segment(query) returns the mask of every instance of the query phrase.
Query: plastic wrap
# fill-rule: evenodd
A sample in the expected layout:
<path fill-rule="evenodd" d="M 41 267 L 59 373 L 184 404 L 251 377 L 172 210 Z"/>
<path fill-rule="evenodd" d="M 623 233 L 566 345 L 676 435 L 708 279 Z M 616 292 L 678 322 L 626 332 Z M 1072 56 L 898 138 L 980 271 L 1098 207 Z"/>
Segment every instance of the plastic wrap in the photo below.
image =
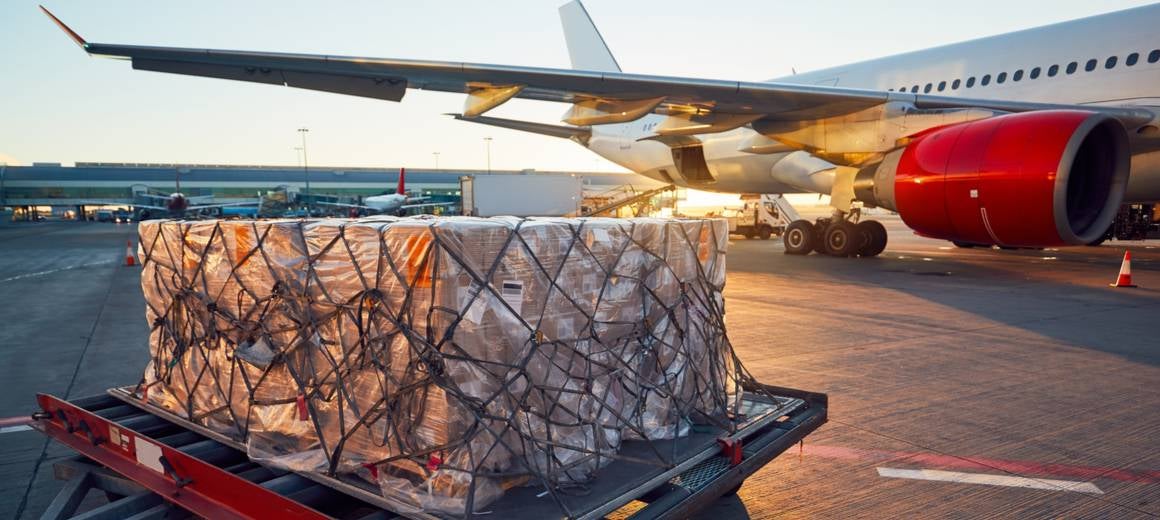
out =
<path fill-rule="evenodd" d="M 138 226 L 152 358 L 138 391 L 148 402 L 245 443 L 251 459 L 297 471 L 360 475 L 404 507 L 453 516 L 481 510 L 513 486 L 531 484 L 554 488 L 598 477 L 598 470 L 615 459 L 622 441 L 668 439 L 686 434 L 694 424 L 712 423 L 727 430 L 739 397 L 738 364 L 725 335 L 722 296 L 728 226 L 724 220 L 623 219 L 407 218 L 375 217 L 355 220 L 147 221 Z"/>

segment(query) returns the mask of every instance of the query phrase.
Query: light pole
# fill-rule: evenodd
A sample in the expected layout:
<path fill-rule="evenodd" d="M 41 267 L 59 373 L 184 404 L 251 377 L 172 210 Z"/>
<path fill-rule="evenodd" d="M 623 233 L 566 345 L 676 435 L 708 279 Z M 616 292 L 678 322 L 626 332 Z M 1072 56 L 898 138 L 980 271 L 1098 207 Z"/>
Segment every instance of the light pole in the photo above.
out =
<path fill-rule="evenodd" d="M 4 182 L 7 164 L 5 163 L 0 163 L 0 210 L 1 212 L 6 205 L 6 196 Z"/>
<path fill-rule="evenodd" d="M 486 146 L 487 156 L 487 171 L 489 175 L 491 172 L 491 160 L 490 145 L 493 138 L 489 136 L 483 138 L 485 142 Z"/>
<path fill-rule="evenodd" d="M 310 189 L 308 169 L 307 149 L 306 144 L 306 135 L 309 131 L 309 129 L 304 127 L 297 130 L 300 133 L 302 142 L 302 158 L 305 186 L 305 196 L 307 204 L 307 217 L 312 216 L 312 202 L 310 198 Z"/>
<path fill-rule="evenodd" d="M 435 166 L 435 170 L 438 171 L 439 169 L 439 160 L 440 152 L 437 151 L 432 153 L 434 157 Z"/>

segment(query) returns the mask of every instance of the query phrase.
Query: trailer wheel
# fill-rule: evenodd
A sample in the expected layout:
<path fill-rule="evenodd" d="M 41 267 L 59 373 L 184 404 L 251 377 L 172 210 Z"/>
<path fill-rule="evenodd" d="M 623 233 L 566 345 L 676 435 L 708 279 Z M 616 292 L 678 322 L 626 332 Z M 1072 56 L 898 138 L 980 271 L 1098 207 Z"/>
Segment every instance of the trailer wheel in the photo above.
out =
<path fill-rule="evenodd" d="M 759 230 L 758 235 L 762 240 L 769 240 L 772 235 L 772 229 L 768 226 L 761 226 Z"/>

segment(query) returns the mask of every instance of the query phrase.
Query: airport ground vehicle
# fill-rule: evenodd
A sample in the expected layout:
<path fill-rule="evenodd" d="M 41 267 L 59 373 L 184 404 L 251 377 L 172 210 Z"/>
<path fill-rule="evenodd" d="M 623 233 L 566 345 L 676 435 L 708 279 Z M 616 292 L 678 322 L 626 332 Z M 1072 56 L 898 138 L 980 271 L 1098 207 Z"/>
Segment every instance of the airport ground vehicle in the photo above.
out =
<path fill-rule="evenodd" d="M 379 509 L 387 504 L 365 484 L 312 474 L 297 474 L 264 467 L 247 460 L 244 446 L 211 431 L 164 412 L 143 406 L 130 387 L 86 398 L 68 401 L 41 393 L 33 427 L 96 463 L 70 459 L 57 464 L 56 475 L 70 479 L 45 516 L 57 518 L 70 514 L 91 487 L 122 497 L 87 513 L 91 518 L 160 517 L 176 506 L 207 518 L 395 518 L 394 514 Z M 572 518 L 599 518 L 631 501 L 640 500 L 649 503 L 630 518 L 681 518 L 740 488 L 743 480 L 827 421 L 827 395 L 762 385 L 763 393 L 775 395 L 775 402 L 746 393 L 747 420 L 734 435 L 695 431 L 683 442 L 672 446 L 679 454 L 673 467 L 664 468 L 619 461 L 606 467 L 584 495 L 569 498 Z M 489 507 L 490 513 L 515 520 L 559 516 L 553 502 L 539 498 L 540 488 L 515 488 Z M 430 515 L 411 512 L 407 517 L 435 519 Z M 627 442 L 621 450 L 634 449 Z"/>
<path fill-rule="evenodd" d="M 582 191 L 581 178 L 571 174 L 536 173 L 529 170 L 520 174 L 510 175 L 465 176 L 460 179 L 463 214 L 482 217 L 501 216 L 576 216 L 581 212 Z"/>
<path fill-rule="evenodd" d="M 761 195 L 742 195 L 743 207 L 738 210 L 729 211 L 725 215 L 729 221 L 730 233 L 744 236 L 749 239 L 758 238 L 766 240 L 774 236 L 780 236 L 784 233 L 787 223 L 797 219 L 797 215 L 781 195 L 774 195 L 765 194 Z"/>

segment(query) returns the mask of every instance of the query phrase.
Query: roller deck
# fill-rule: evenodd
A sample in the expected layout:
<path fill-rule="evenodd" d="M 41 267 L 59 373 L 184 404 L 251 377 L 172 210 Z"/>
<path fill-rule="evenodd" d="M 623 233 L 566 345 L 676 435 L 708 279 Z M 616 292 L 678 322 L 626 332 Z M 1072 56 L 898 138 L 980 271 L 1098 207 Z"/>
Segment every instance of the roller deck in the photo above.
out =
<path fill-rule="evenodd" d="M 85 513 L 87 518 L 151 518 L 183 512 L 210 518 L 401 518 L 434 519 L 442 517 L 418 511 L 380 495 L 374 486 L 357 478 L 290 472 L 266 467 L 248 460 L 243 444 L 139 401 L 129 388 L 114 388 L 103 394 L 69 401 L 40 393 L 34 428 L 75 450 L 80 457 L 57 464 L 56 475 L 69 481 L 45 517 L 66 518 L 75 513 L 86 491 L 94 487 L 107 491 L 109 502 Z M 684 517 L 737 490 L 747 477 L 827 421 L 826 395 L 764 385 L 759 396 L 751 387 L 744 397 L 742 424 L 733 435 L 696 426 L 690 435 L 676 440 L 649 443 L 626 441 L 620 455 L 662 453 L 671 464 L 664 467 L 619 459 L 601 470 L 597 478 L 582 488 L 552 491 L 536 484 L 513 489 L 475 516 L 514 519 L 567 518 L 598 519 L 636 500 L 645 503 L 628 517 L 636 519 Z M 566 511 L 549 495 L 554 493 Z"/>

